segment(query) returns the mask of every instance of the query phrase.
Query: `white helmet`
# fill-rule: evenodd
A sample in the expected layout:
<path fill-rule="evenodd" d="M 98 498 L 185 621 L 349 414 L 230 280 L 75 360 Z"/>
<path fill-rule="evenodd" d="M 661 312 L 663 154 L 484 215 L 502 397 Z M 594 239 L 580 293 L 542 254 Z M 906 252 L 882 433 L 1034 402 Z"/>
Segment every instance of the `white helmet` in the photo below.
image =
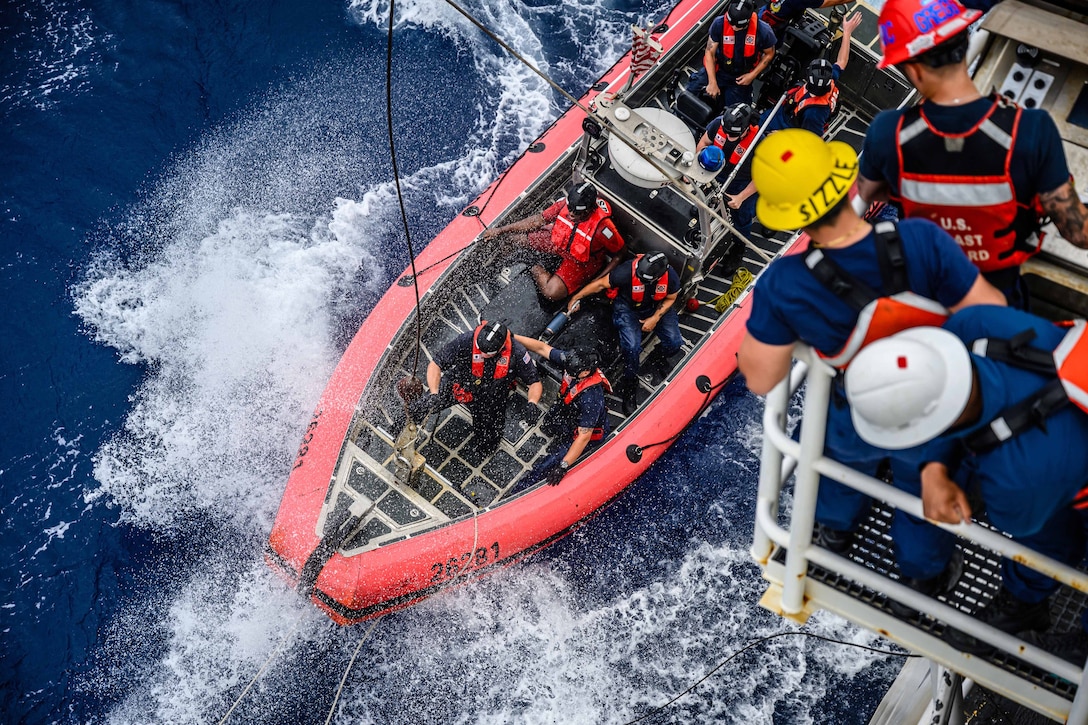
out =
<path fill-rule="evenodd" d="M 966 407 L 973 384 L 972 364 L 968 350 L 959 338 L 944 329 L 932 327 L 916 327 L 874 342 L 862 349 L 852 361 L 845 375 L 845 385 L 853 422 L 860 437 L 872 445 L 888 450 L 899 450 L 916 446 L 938 437 L 954 424 Z"/>

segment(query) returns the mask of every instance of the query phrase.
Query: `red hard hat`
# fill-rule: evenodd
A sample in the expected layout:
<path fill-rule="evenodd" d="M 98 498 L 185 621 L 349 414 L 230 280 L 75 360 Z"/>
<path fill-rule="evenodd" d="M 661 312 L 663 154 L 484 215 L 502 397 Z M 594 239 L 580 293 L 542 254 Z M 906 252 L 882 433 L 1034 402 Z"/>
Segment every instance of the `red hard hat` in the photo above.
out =
<path fill-rule="evenodd" d="M 981 11 L 967 9 L 957 0 L 886 0 L 878 19 L 883 56 L 877 67 L 882 68 L 909 60 L 947 40 L 964 30 L 982 15 Z"/>

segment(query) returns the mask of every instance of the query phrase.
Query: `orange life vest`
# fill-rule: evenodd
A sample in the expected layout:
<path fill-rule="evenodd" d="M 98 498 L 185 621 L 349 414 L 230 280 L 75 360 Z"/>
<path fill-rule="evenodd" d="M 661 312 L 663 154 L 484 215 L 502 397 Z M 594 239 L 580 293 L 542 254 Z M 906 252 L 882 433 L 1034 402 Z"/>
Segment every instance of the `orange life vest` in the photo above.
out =
<path fill-rule="evenodd" d="M 512 350 L 512 337 L 508 331 L 492 377 L 497 380 L 504 378 L 508 373 Z M 473 350 L 471 371 L 473 376 L 477 378 L 482 378 L 484 373 L 484 364 L 485 358 L 478 345 L 478 335 L 485 325 L 481 325 L 476 328 L 473 337 Z"/>
<path fill-rule="evenodd" d="M 738 33 L 732 27 L 727 18 L 723 18 L 723 34 L 722 41 L 719 47 L 719 54 L 724 64 L 732 70 L 735 66 L 738 70 L 742 68 L 748 69 L 755 65 L 751 62 L 755 55 L 758 24 L 757 14 L 753 13 L 745 31 L 742 43 L 742 50 L 739 54 L 737 50 Z M 743 59 L 743 63 L 739 62 Z"/>
<path fill-rule="evenodd" d="M 803 261 L 812 274 L 828 289 L 858 312 L 858 318 L 843 348 L 832 354 L 817 350 L 817 354 L 829 364 L 843 370 L 858 352 L 872 342 L 910 328 L 921 326 L 940 326 L 948 319 L 949 311 L 937 302 L 910 291 L 902 242 L 893 221 L 882 221 L 874 226 L 877 254 L 885 289 L 891 290 L 890 294 L 881 295 L 827 258 L 819 248 L 810 248 L 803 256 Z"/>
<path fill-rule="evenodd" d="M 632 277 L 631 300 L 637 304 L 642 302 L 645 294 L 646 286 L 644 282 L 638 277 L 636 270 L 638 262 L 646 255 L 639 254 L 632 262 L 632 267 L 631 271 Z M 656 302 L 663 300 L 667 296 L 668 282 L 668 270 L 667 268 L 665 274 L 660 277 L 655 284 L 654 290 L 652 294 L 652 299 Z"/>
<path fill-rule="evenodd" d="M 752 125 L 741 137 L 736 143 L 726 165 L 729 166 L 735 166 L 741 159 L 746 151 L 758 134 L 759 128 L 757 125 Z M 724 150 L 725 144 L 730 142 L 722 125 L 718 129 L 713 140 L 714 145 Z"/>
<path fill-rule="evenodd" d="M 596 208 L 589 218 L 576 226 L 569 216 L 569 209 L 565 207 L 556 219 L 551 232 L 551 240 L 557 253 L 570 257 L 579 262 L 585 263 L 590 260 L 591 255 L 600 251 L 593 249 L 592 242 L 600 225 L 610 217 L 611 207 L 607 201 L 598 198 Z"/>
<path fill-rule="evenodd" d="M 825 95 L 815 95 L 808 92 L 807 86 L 803 83 L 787 92 L 787 97 L 785 103 L 785 111 L 791 122 L 795 122 L 802 111 L 813 106 L 829 106 L 828 120 L 823 129 L 825 133 L 827 128 L 838 109 L 838 103 L 839 89 L 833 80 L 831 88 Z"/>
<path fill-rule="evenodd" d="M 931 219 L 954 237 L 974 264 L 984 273 L 1018 266 L 1040 250 L 1039 220 L 1041 209 L 1037 196 L 1023 203 L 1017 199 L 1009 170 L 1022 110 L 1007 98 L 994 94 L 992 107 L 974 127 L 962 134 L 946 134 L 933 127 L 920 105 L 905 111 L 896 129 L 899 165 L 898 196 L 894 199 L 902 206 L 905 216 Z"/>
<path fill-rule="evenodd" d="M 559 395 L 564 405 L 571 405 L 582 392 L 592 386 L 599 384 L 603 386 L 607 395 L 613 391 L 610 383 L 599 369 L 595 369 L 590 375 L 581 380 L 575 381 L 571 375 L 564 373 Z M 604 434 L 603 425 L 594 428 L 590 441 L 598 441 L 602 439 Z M 574 437 L 577 437 L 577 427 L 574 432 Z"/>
<path fill-rule="evenodd" d="M 994 338 L 981 338 L 971 343 L 971 352 L 978 356 L 1000 361 L 1013 366 L 1056 378 L 1025 399 L 1002 410 L 994 420 L 965 438 L 964 443 L 968 450 L 976 454 L 991 451 L 1012 438 L 1034 427 L 1045 427 L 1045 419 L 1071 402 L 1088 414 L 1088 335 L 1084 334 L 1088 326 L 1084 320 L 1074 320 L 1065 336 L 1051 353 L 1027 345 L 1035 336 L 1035 331 L 1030 329 L 1010 339 Z M 1088 508 L 1088 487 L 1079 493 L 1073 505 L 1078 508 Z"/>

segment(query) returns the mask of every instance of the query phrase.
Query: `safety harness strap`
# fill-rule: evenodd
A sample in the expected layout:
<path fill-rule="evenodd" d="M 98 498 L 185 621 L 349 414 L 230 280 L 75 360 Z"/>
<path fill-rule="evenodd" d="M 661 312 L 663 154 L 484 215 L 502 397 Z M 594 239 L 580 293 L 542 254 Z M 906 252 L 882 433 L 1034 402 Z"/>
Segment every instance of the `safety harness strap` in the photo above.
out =
<path fill-rule="evenodd" d="M 1055 379 L 1026 399 L 1007 408 L 985 427 L 965 437 L 964 446 L 975 455 L 990 452 L 1012 438 L 1035 427 L 1046 432 L 1046 418 L 1070 403 L 1069 398 L 1060 380 Z"/>
<path fill-rule="evenodd" d="M 820 248 L 811 248 L 804 256 L 805 265 L 822 285 L 860 313 L 867 305 L 880 298 L 910 290 L 901 238 L 894 223 L 889 221 L 882 221 L 874 226 L 878 264 L 884 286 L 889 290 L 885 295 L 879 293 L 826 257 Z"/>

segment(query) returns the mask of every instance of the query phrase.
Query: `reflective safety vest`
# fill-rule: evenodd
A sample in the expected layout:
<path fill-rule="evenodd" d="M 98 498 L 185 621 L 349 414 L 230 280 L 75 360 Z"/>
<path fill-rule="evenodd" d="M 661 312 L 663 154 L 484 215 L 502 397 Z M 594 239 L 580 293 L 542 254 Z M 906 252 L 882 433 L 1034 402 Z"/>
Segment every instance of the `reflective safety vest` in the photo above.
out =
<path fill-rule="evenodd" d="M 643 301 L 646 288 L 645 284 L 638 276 L 636 272 L 637 265 L 644 255 L 638 255 L 632 262 L 632 270 L 631 268 L 632 279 L 631 298 L 634 303 L 639 304 Z M 667 268 L 665 274 L 660 277 L 655 284 L 654 290 L 652 294 L 653 301 L 658 302 L 662 300 L 667 296 L 668 286 L 668 270 Z"/>
<path fill-rule="evenodd" d="M 1031 347 L 1028 343 L 1036 336 L 1034 330 L 1029 329 L 1009 339 L 995 338 L 980 338 L 971 344 L 971 353 L 1020 368 L 1056 378 L 1025 399 L 1002 410 L 994 420 L 965 438 L 964 443 L 968 450 L 976 454 L 989 452 L 1019 434 L 1036 427 L 1046 430 L 1045 419 L 1071 402 L 1088 414 L 1088 335 L 1084 334 L 1088 326 L 1084 320 L 1075 320 L 1063 340 L 1050 352 Z M 1074 505 L 1079 508 L 1088 508 L 1088 487 L 1080 492 Z"/>
<path fill-rule="evenodd" d="M 559 395 L 564 405 L 570 406 L 582 392 L 592 386 L 599 384 L 603 386 L 606 394 L 610 394 L 612 390 L 610 383 L 599 369 L 595 369 L 589 376 L 576 382 L 570 374 L 564 373 Z M 595 427 L 590 441 L 600 441 L 604 435 L 603 421 L 602 425 Z M 577 437 L 577 428 L 575 428 L 573 437 Z"/>
<path fill-rule="evenodd" d="M 756 13 L 753 13 L 744 34 L 742 43 L 742 51 L 738 54 L 738 34 L 728 22 L 728 18 L 723 16 L 723 37 L 718 49 L 719 62 L 731 71 L 746 72 L 755 66 L 754 60 L 758 27 L 758 19 Z"/>
<path fill-rule="evenodd" d="M 556 219 L 551 231 L 551 240 L 557 253 L 570 257 L 577 261 L 584 263 L 589 261 L 592 254 L 598 251 L 592 248 L 592 242 L 600 225 L 611 216 L 611 206 L 606 200 L 598 199 L 596 208 L 589 218 L 576 226 L 569 217 L 569 210 L 565 207 Z M 604 230 L 610 234 L 611 230 Z"/>
<path fill-rule="evenodd" d="M 727 162 L 726 166 L 734 166 L 739 163 L 745 152 L 757 136 L 759 129 L 758 125 L 752 125 L 741 137 L 736 143 Z M 723 149 L 727 143 L 732 143 L 728 138 L 722 125 L 718 129 L 713 140 L 713 145 Z"/>
<path fill-rule="evenodd" d="M 920 105 L 907 110 L 900 119 L 897 130 L 897 141 L 899 165 L 899 196 L 894 198 L 902 207 L 906 217 L 919 217 L 933 220 L 954 237 L 974 264 L 984 273 L 1018 266 L 1040 249 L 1039 223 L 1041 208 L 1037 197 L 1024 204 L 1017 199 L 1009 170 L 1022 110 L 1004 96 L 994 95 L 992 107 L 974 127 L 962 134 L 946 134 L 933 128 Z"/>
<path fill-rule="evenodd" d="M 824 95 L 815 95 L 808 92 L 804 83 L 788 91 L 785 103 L 785 114 L 792 125 L 797 125 L 800 113 L 808 108 L 815 106 L 828 106 L 828 120 L 824 125 L 822 132 L 826 132 L 831 120 L 837 112 L 839 91 L 837 85 L 832 81 L 831 89 Z"/>
<path fill-rule="evenodd" d="M 891 291 L 883 296 L 826 257 L 820 248 L 812 247 L 802 257 L 806 266 L 820 283 L 859 313 L 854 328 L 842 348 L 833 355 L 817 350 L 817 354 L 829 364 L 840 369 L 845 369 L 856 354 L 868 344 L 906 329 L 921 326 L 940 326 L 947 320 L 949 313 L 947 309 L 935 301 L 910 291 L 902 241 L 893 222 L 883 221 L 874 226 L 877 256 L 884 288 Z"/>

